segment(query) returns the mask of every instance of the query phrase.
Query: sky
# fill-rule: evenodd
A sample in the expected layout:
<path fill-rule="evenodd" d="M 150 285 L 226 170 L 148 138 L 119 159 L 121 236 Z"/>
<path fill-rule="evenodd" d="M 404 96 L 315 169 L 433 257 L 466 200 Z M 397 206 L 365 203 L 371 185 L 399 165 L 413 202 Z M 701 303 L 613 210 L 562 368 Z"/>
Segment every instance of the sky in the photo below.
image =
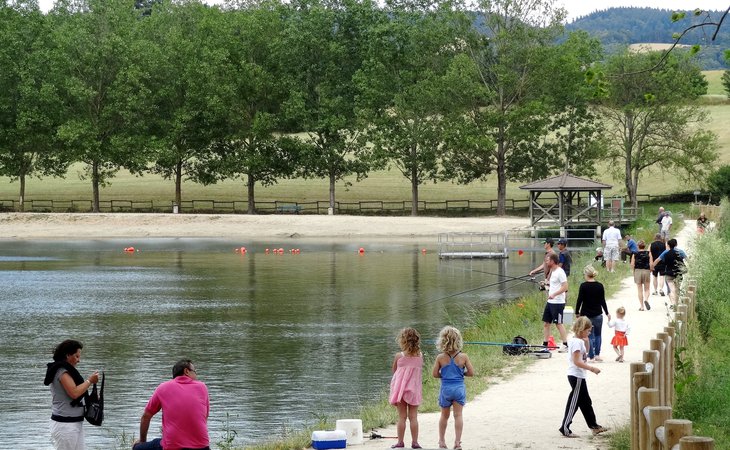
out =
<path fill-rule="evenodd" d="M 557 0 L 557 4 L 562 5 L 568 10 L 568 21 L 591 13 L 596 10 L 622 6 L 650 7 L 677 10 L 691 10 L 698 8 L 709 10 L 726 10 L 730 4 L 730 0 Z M 53 0 L 39 0 L 39 4 L 42 10 L 47 11 L 53 6 Z M 221 0 L 206 0 L 211 4 L 216 3 L 220 3 Z"/>

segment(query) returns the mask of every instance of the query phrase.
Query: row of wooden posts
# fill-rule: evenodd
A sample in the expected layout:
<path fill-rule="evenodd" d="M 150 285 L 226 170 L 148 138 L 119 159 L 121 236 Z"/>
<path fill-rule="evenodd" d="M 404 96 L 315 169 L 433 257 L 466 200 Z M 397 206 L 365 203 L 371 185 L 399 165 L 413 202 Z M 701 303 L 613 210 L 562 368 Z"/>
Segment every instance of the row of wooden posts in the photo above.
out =
<path fill-rule="evenodd" d="M 672 418 L 672 406 L 675 400 L 674 381 L 674 371 L 675 367 L 674 352 L 676 347 L 681 347 L 686 344 L 687 336 L 686 323 L 696 320 L 695 300 L 697 288 L 695 280 L 685 280 L 686 294 L 679 297 L 679 303 L 675 308 L 675 317 L 673 322 L 649 342 L 649 350 L 643 351 L 643 361 L 630 364 L 631 390 L 631 450 L 714 450 L 714 439 L 707 437 L 693 436 L 692 421 Z"/>

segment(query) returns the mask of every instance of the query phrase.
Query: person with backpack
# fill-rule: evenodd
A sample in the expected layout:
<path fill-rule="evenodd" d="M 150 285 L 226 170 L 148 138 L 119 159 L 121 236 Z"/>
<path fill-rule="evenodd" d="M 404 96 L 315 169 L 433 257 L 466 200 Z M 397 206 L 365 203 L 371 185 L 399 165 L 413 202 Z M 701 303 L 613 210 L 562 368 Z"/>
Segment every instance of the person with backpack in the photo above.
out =
<path fill-rule="evenodd" d="M 659 295 L 664 296 L 664 262 L 662 261 L 654 265 L 650 264 L 654 290 L 653 291 L 652 295 Z M 657 261 L 659 257 L 666 249 L 666 245 L 658 232 L 654 237 L 654 241 L 650 245 L 649 249 L 651 257 L 651 261 Z"/>
<path fill-rule="evenodd" d="M 653 270 L 659 260 L 663 262 L 665 266 L 664 276 L 669 290 L 670 299 L 676 308 L 678 297 L 677 287 L 675 282 L 676 278 L 682 275 L 686 270 L 685 261 L 687 256 L 685 252 L 677 247 L 677 240 L 673 238 L 667 241 L 667 248 L 651 265 Z"/>

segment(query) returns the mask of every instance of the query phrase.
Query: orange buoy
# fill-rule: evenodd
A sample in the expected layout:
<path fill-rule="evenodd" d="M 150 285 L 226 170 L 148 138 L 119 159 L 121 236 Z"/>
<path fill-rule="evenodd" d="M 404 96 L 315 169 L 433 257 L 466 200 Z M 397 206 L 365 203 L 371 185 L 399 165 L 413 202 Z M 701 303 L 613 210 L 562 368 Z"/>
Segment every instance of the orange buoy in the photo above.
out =
<path fill-rule="evenodd" d="M 135 248 L 133 247 L 128 247 L 123 250 L 126 252 L 131 252 L 129 253 L 135 252 Z"/>
<path fill-rule="evenodd" d="M 266 254 L 269 254 L 270 250 L 269 248 L 266 248 L 265 251 Z"/>
<path fill-rule="evenodd" d="M 362 247 L 360 247 L 358 251 L 359 254 L 363 254 L 365 253 L 365 249 Z"/>
<path fill-rule="evenodd" d="M 427 249 L 425 248 L 424 248 L 421 250 L 423 254 L 426 254 L 427 253 Z"/>
<path fill-rule="evenodd" d="M 519 251 L 518 249 L 518 255 L 521 256 L 524 254 L 524 251 L 520 249 Z"/>

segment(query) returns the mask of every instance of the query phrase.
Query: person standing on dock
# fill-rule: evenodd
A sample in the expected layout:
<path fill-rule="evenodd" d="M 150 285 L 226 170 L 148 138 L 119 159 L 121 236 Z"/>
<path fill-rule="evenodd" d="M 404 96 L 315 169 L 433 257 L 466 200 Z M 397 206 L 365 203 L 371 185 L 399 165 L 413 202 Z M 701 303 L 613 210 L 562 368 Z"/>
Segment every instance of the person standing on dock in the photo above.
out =
<path fill-rule="evenodd" d="M 563 322 L 563 315 L 566 302 L 566 293 L 568 289 L 568 284 L 567 277 L 564 270 L 559 265 L 559 258 L 557 254 L 553 253 L 546 257 L 548 267 L 550 275 L 548 283 L 548 295 L 542 318 L 544 326 L 544 338 L 543 345 L 547 347 L 550 334 L 550 330 L 551 324 L 555 324 L 563 344 L 559 351 L 561 353 L 566 353 L 568 348 L 567 335 Z"/>

